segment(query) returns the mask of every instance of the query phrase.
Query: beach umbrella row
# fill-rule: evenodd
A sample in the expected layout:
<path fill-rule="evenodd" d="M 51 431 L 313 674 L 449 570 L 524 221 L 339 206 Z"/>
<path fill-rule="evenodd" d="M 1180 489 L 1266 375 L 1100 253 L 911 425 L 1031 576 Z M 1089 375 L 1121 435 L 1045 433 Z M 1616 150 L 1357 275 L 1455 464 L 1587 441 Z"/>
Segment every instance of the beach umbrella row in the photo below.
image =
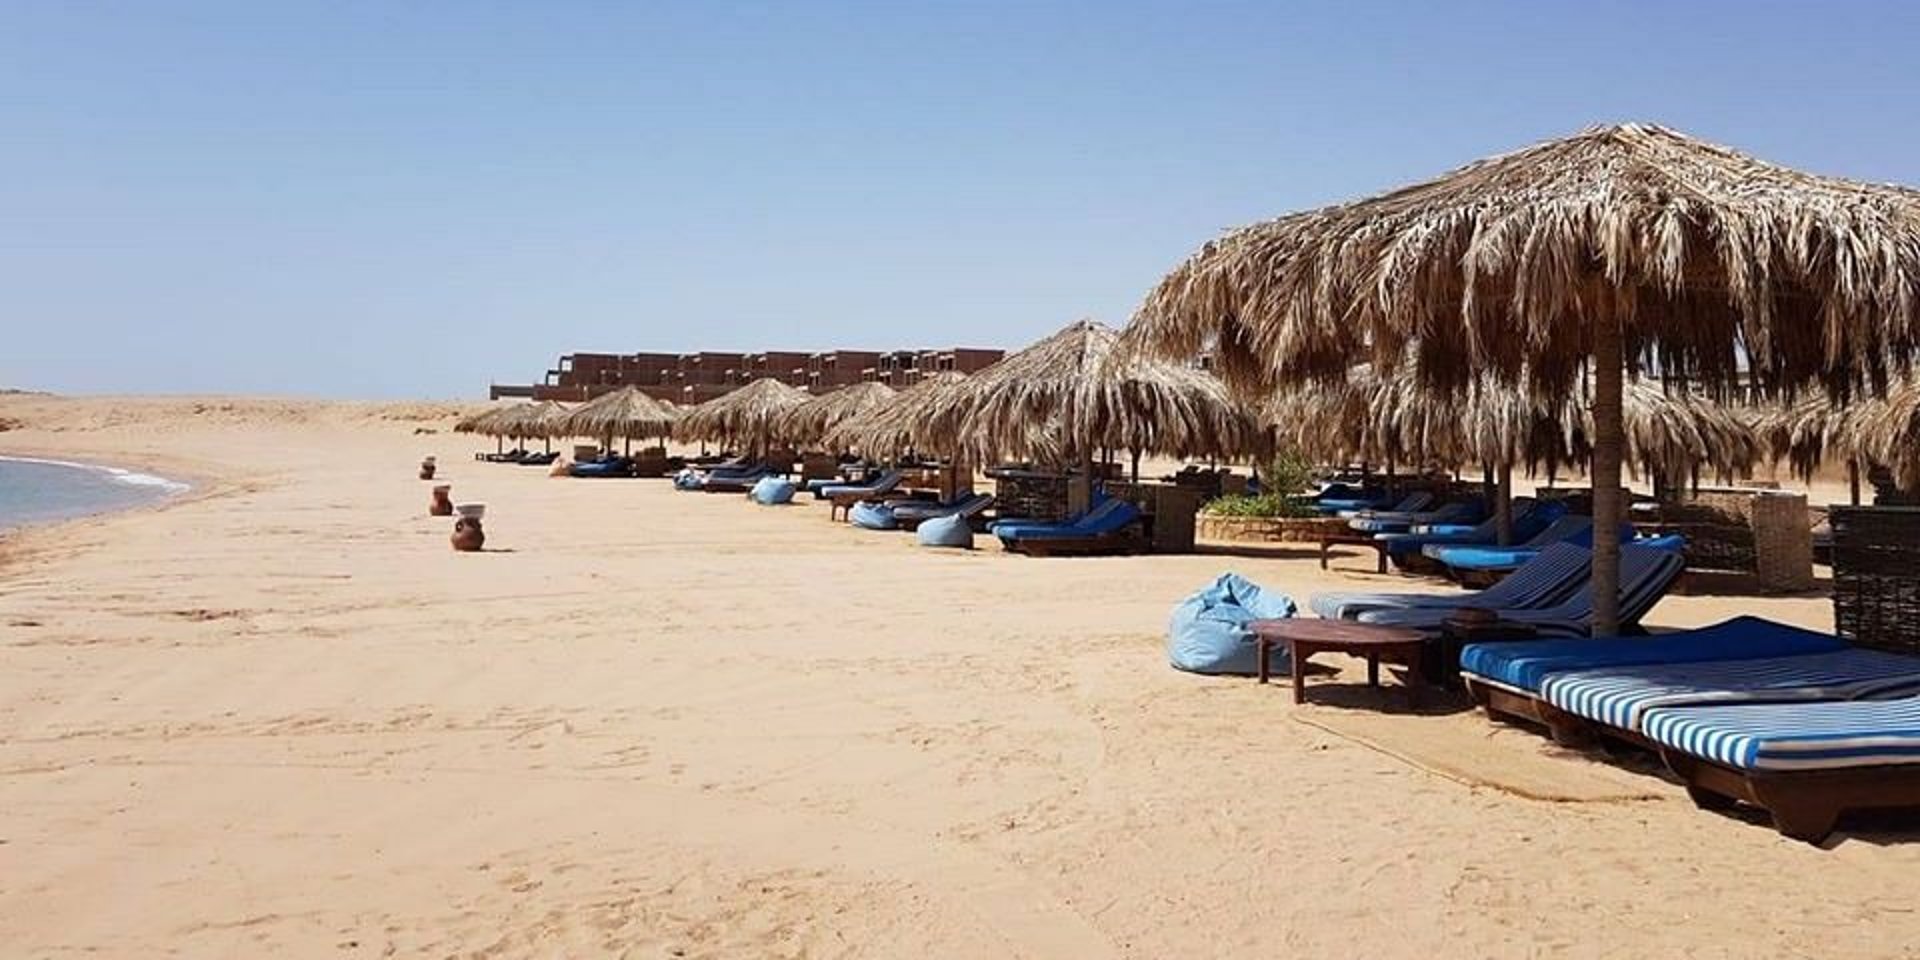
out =
<path fill-rule="evenodd" d="M 1477 162 L 1432 180 L 1357 201 L 1287 216 L 1237 230 L 1205 245 L 1159 283 L 1136 314 L 1133 335 L 1148 354 L 1182 358 L 1212 348 L 1225 376 L 1257 396 L 1302 379 L 1340 380 L 1357 360 L 1391 368 L 1413 356 L 1423 380 L 1440 392 L 1460 392 L 1483 375 L 1551 400 L 1568 400 L 1579 383 L 1591 383 L 1595 633 L 1617 629 L 1624 383 L 1646 372 L 1681 380 L 1722 398 L 1744 389 L 1771 396 L 1820 386 L 1838 395 L 1882 392 L 1892 372 L 1905 371 L 1920 344 L 1920 191 L 1805 174 L 1652 125 L 1602 126 Z"/>

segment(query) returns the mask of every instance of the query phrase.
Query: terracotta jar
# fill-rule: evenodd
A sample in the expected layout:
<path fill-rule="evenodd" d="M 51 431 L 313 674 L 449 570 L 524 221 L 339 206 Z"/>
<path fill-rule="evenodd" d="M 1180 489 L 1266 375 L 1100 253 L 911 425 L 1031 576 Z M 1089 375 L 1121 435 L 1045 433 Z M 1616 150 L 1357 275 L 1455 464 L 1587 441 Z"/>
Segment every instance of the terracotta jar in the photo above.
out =
<path fill-rule="evenodd" d="M 449 516 L 454 514 L 454 507 L 450 499 L 451 485 L 436 485 L 432 490 L 429 511 L 429 516 Z"/>
<path fill-rule="evenodd" d="M 476 552 L 481 550 L 485 542 L 485 535 L 479 517 L 462 517 L 456 521 L 451 538 L 451 543 L 454 550 L 462 552 Z"/>
<path fill-rule="evenodd" d="M 434 457 L 426 457 L 421 462 L 419 470 L 419 478 L 423 480 L 430 480 L 434 478 L 437 469 L 437 465 Z"/>

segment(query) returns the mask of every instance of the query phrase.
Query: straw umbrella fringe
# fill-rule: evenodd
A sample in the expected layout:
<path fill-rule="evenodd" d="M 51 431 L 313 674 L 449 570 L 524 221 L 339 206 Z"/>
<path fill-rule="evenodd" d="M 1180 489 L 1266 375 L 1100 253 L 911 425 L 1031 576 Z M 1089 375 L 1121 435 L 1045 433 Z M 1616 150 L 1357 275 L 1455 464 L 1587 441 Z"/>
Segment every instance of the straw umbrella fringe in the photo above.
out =
<path fill-rule="evenodd" d="M 1653 367 L 1725 397 L 1747 381 L 1762 392 L 1788 392 L 1816 380 L 1835 392 L 1883 390 L 1890 371 L 1905 370 L 1920 341 L 1920 192 L 1811 175 L 1771 164 L 1655 126 L 1623 125 L 1598 128 L 1475 163 L 1436 179 L 1382 195 L 1247 227 L 1208 244 L 1151 291 L 1135 320 L 1140 340 L 1158 353 L 1184 356 L 1211 346 L 1225 375 L 1269 389 L 1301 375 L 1338 379 L 1356 358 L 1392 367 L 1411 345 L 1425 377 L 1458 390 L 1485 372 L 1547 396 L 1566 397 L 1583 366 L 1592 370 L 1595 513 L 1595 630 L 1613 632 L 1617 619 L 1623 381 L 1627 373 Z"/>
<path fill-rule="evenodd" d="M 779 425 L 782 435 L 797 444 L 818 444 L 831 429 L 846 421 L 886 406 L 899 394 L 890 387 L 879 382 L 865 382 L 846 386 L 823 395 L 814 397 L 786 412 Z"/>
<path fill-rule="evenodd" d="M 1761 427 L 1776 459 L 1786 460 L 1801 477 L 1810 477 L 1823 462 L 1844 462 L 1848 468 L 1851 502 L 1860 503 L 1860 475 L 1864 469 L 1877 465 L 1887 467 L 1901 488 L 1920 488 L 1920 433 L 1920 381 L 1904 379 L 1891 386 L 1885 396 L 1837 404 L 1828 396 L 1808 396 L 1792 404 L 1774 408 L 1761 418 Z"/>
<path fill-rule="evenodd" d="M 679 419 L 674 431 L 676 438 L 685 441 L 712 441 L 729 445 L 740 444 L 750 453 L 765 453 L 776 443 L 785 439 L 780 430 L 781 417 L 810 398 L 807 393 L 775 379 L 762 378 L 686 411 Z"/>

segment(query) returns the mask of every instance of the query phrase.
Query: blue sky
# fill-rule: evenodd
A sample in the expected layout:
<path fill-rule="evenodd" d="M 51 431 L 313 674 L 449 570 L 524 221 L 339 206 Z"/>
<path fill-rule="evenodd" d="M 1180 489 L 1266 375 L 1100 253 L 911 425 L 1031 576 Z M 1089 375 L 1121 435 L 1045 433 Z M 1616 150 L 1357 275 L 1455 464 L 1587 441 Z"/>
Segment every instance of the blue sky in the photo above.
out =
<path fill-rule="evenodd" d="M 1652 120 L 1816 172 L 1920 184 L 1919 4 L 1657 3 L 783 3 L 181 2 L 0 4 L 0 385 L 78 392 L 231 392 L 383 397 L 473 397 L 490 381 L 531 381 L 562 351 L 1022 345 L 1084 314 L 1120 324 L 1161 273 L 1221 228 L 1382 189 L 1600 121 Z"/>

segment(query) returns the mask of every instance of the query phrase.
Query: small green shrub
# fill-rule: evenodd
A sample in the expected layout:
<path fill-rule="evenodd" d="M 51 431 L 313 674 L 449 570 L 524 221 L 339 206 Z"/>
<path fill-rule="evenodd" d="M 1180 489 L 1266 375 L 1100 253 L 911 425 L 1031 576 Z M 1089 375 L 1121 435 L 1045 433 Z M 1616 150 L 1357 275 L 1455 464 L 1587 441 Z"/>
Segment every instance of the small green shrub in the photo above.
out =
<path fill-rule="evenodd" d="M 1265 493 L 1256 495 L 1240 495 L 1224 496 L 1211 501 L 1206 508 L 1206 513 L 1211 516 L 1262 518 L 1297 518 L 1318 516 L 1316 511 L 1281 494 Z"/>

